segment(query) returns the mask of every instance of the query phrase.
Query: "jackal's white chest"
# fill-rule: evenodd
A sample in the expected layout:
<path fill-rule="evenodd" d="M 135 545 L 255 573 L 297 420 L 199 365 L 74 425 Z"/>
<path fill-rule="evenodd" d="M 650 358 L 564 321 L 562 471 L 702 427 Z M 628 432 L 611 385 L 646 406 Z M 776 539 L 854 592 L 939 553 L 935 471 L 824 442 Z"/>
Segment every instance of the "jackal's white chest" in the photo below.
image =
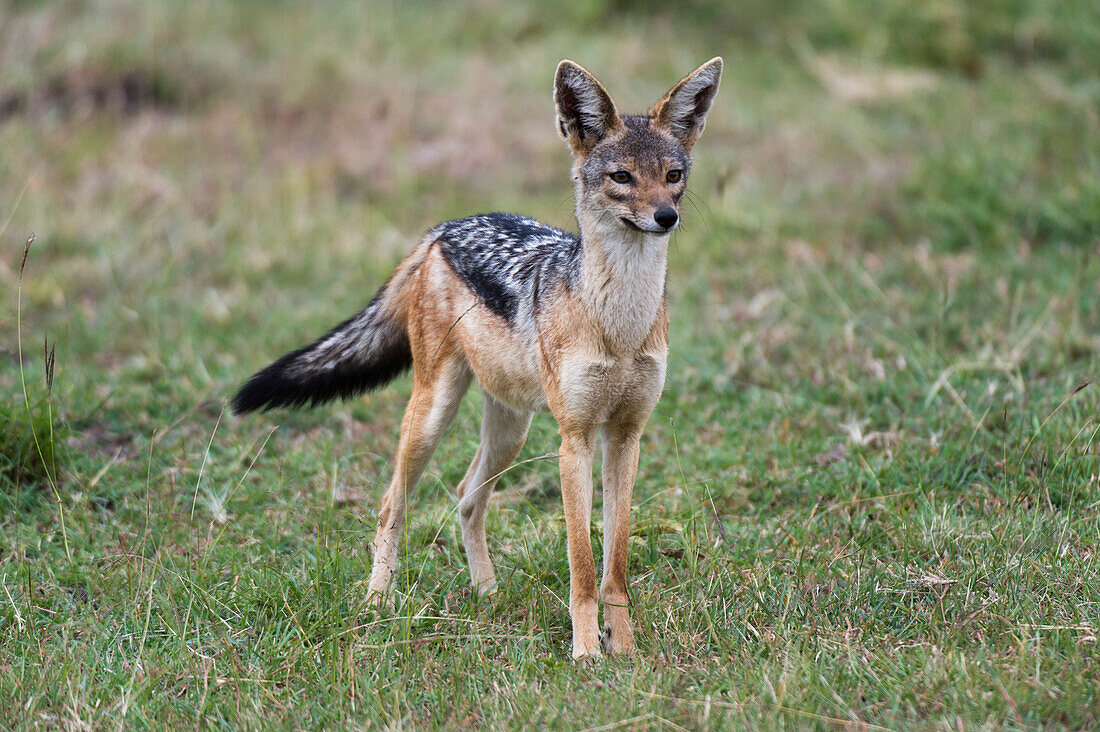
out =
<path fill-rule="evenodd" d="M 626 350 L 639 346 L 652 329 L 664 297 L 667 262 L 667 238 L 639 235 L 620 229 L 610 233 L 597 229 L 597 234 L 585 239 L 580 289 L 580 296 L 603 335 Z"/>
<path fill-rule="evenodd" d="M 668 354 L 664 352 L 653 353 L 641 352 L 630 356 L 616 358 L 577 354 L 562 361 L 560 387 L 563 405 L 566 412 L 591 424 L 645 420 L 656 404 L 663 389 Z"/>

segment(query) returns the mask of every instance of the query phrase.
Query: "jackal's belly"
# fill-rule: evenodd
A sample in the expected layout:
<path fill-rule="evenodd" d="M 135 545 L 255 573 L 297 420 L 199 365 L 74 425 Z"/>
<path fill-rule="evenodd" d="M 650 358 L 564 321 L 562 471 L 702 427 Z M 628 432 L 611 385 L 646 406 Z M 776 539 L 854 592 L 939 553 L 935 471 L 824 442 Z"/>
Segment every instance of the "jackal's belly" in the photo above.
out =
<path fill-rule="evenodd" d="M 540 374 L 537 344 L 522 331 L 504 323 L 496 316 L 479 306 L 469 311 L 456 329 L 460 329 L 459 338 L 466 358 L 482 389 L 499 401 L 517 410 L 533 412 L 546 409 L 547 401 Z"/>

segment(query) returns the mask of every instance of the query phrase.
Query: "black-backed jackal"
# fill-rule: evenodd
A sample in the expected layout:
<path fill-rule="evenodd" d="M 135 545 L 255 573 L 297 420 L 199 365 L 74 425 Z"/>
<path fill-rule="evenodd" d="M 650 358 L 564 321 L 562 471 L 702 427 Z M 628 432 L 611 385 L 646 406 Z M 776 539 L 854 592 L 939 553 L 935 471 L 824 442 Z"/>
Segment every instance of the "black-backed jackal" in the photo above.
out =
<path fill-rule="evenodd" d="M 480 448 L 458 489 L 461 528 L 473 585 L 482 595 L 493 591 L 496 581 L 484 534 L 488 500 L 499 475 L 513 462 L 525 441 L 533 411 L 549 409 L 561 428 L 560 473 L 567 532 L 574 658 L 598 656 L 602 642 L 609 652 L 632 653 L 634 643 L 628 607 L 627 558 L 631 496 L 638 462 L 640 436 L 663 388 L 668 348 L 665 286 L 668 239 L 675 226 L 690 167 L 690 151 L 699 137 L 719 85 L 723 61 L 716 57 L 688 75 L 642 116 L 620 115 L 602 85 L 578 64 L 563 60 L 557 68 L 554 93 L 558 129 L 571 148 L 579 236 L 512 214 L 485 214 L 439 224 L 408 255 L 366 308 L 312 344 L 284 356 L 252 377 L 233 398 L 236 413 L 320 403 L 377 388 L 412 366 L 413 391 L 402 425 L 393 478 L 381 504 L 369 590 L 375 600 L 383 598 L 395 570 L 408 490 L 414 487 L 474 377 L 485 394 Z M 604 605 L 604 629 L 601 634 L 597 618 L 597 580 L 589 533 L 593 492 L 592 465 L 597 436 L 603 445 L 604 572 L 598 591 Z"/>

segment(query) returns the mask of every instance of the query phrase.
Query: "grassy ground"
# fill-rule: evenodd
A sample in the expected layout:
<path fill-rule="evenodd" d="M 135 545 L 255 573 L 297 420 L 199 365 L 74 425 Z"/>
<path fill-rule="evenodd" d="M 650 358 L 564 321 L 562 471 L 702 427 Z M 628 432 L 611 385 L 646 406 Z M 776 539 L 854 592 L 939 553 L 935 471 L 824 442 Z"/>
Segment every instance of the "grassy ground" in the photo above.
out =
<path fill-rule="evenodd" d="M 574 0 L 554 6 L 487 0 L 459 4 L 22 2 L 0 6 L 0 658 L 0 706 L 11 726 L 488 727 L 1081 728 L 1100 726 L 1100 462 L 1097 371 L 1100 366 L 1100 23 L 1090 2 L 1022 3 L 687 3 L 682 10 Z M 583 670 L 569 663 L 566 560 L 551 417 L 538 416 L 521 460 L 495 497 L 488 532 L 503 586 L 491 603 L 470 592 L 452 492 L 475 448 L 480 399 L 470 396 L 412 501 L 396 613 L 378 618 L 364 604 L 376 503 L 387 477 L 409 379 L 358 402 L 315 411 L 235 419 L 223 414 L 227 395 L 249 373 L 357 310 L 427 226 L 472 211 L 512 209 L 571 226 L 567 151 L 553 131 L 550 83 L 556 61 L 570 56 L 595 71 L 625 108 L 642 110 L 686 71 L 720 53 L 728 69 L 693 172 L 691 202 L 671 250 L 672 349 L 666 392 L 646 433 L 635 498 L 631 589 L 640 655 Z"/>

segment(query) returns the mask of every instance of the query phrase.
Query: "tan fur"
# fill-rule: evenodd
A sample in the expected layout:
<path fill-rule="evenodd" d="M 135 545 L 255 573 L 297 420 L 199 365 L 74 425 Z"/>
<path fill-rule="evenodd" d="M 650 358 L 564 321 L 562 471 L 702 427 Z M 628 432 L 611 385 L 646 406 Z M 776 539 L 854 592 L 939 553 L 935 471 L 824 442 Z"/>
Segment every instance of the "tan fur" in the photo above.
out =
<path fill-rule="evenodd" d="M 462 533 L 474 586 L 482 595 L 493 591 L 496 580 L 486 543 L 484 522 L 490 491 L 523 446 L 532 412 L 548 408 L 559 424 L 561 486 L 567 533 L 574 658 L 598 657 L 601 645 L 597 601 L 604 601 L 604 644 L 611 652 L 630 653 L 635 645 L 628 607 L 627 566 L 630 503 L 639 454 L 639 437 L 663 389 L 668 352 L 668 317 L 665 295 L 668 232 L 637 231 L 622 224 L 621 215 L 645 224 L 662 207 L 675 207 L 682 189 L 663 178 L 676 161 L 662 158 L 655 169 L 621 156 L 614 161 L 633 174 L 639 183 L 626 194 L 613 184 L 578 192 L 578 216 L 583 244 L 580 283 L 570 289 L 560 283 L 541 295 L 533 327 L 513 326 L 487 308 L 448 265 L 435 241 L 425 240 L 398 270 L 408 281 L 402 290 L 414 371 L 412 396 L 404 418 L 394 475 L 382 503 L 369 591 L 381 599 L 395 570 L 407 491 L 415 485 L 473 377 L 486 393 L 481 445 L 458 490 Z M 574 63 L 562 62 L 555 97 L 559 104 L 559 127 L 571 145 L 578 169 L 598 145 L 606 151 L 630 135 L 603 88 Z M 602 581 L 598 584 L 589 531 L 593 493 L 592 464 L 598 438 L 603 448 L 603 502 L 605 537 Z M 661 111 L 676 103 L 673 89 L 650 114 L 664 125 Z M 676 88 L 702 73 L 720 74 L 720 59 L 703 66 Z M 687 128 L 683 145 L 692 145 L 699 134 Z M 589 117 L 569 117 L 575 107 Z"/>

